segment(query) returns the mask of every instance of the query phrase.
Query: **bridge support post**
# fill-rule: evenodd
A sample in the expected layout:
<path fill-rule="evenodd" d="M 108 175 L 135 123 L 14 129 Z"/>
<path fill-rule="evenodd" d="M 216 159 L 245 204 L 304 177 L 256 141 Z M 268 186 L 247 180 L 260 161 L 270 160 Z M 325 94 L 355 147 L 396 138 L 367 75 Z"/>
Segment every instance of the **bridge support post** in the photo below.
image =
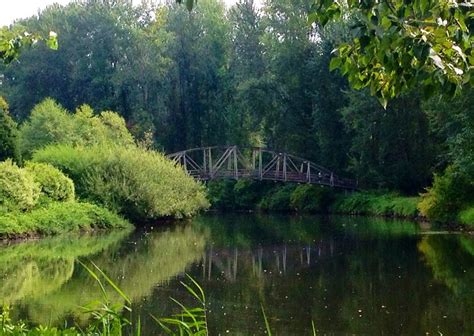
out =
<path fill-rule="evenodd" d="M 233 152 L 234 166 L 234 177 L 237 181 L 238 177 L 238 165 L 237 150 L 237 146 L 234 146 Z"/>
<path fill-rule="evenodd" d="M 208 152 L 209 166 L 209 176 L 211 180 L 214 176 L 214 172 L 212 160 L 212 149 L 210 148 L 208 148 Z"/>
<path fill-rule="evenodd" d="M 306 162 L 307 164 L 307 182 L 310 183 L 311 183 L 311 169 L 310 162 Z"/>

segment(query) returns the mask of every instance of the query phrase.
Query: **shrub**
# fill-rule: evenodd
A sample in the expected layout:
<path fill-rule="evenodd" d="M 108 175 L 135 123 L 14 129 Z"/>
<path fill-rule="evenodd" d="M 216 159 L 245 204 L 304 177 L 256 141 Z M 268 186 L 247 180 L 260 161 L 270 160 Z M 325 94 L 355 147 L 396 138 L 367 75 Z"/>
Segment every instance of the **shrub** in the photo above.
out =
<path fill-rule="evenodd" d="M 338 213 L 357 214 L 383 216 L 410 217 L 414 217 L 418 215 L 417 204 L 420 198 L 414 197 L 405 197 L 394 194 L 384 194 L 380 195 L 367 192 L 358 192 L 347 195 L 342 194 L 338 196 L 336 201 L 332 207 L 332 211 Z"/>
<path fill-rule="evenodd" d="M 435 175 L 433 185 L 426 193 L 422 195 L 422 199 L 418 206 L 421 213 L 429 219 L 435 222 L 440 222 L 445 223 L 456 220 L 459 211 L 471 203 L 474 199 L 474 180 L 465 174 L 461 173 L 454 167 L 450 165 L 442 175 Z"/>
<path fill-rule="evenodd" d="M 224 179 L 226 180 L 210 181 L 207 185 L 207 191 L 209 200 L 213 208 L 220 209 L 232 209 L 236 208 L 234 188 L 236 181 L 229 179 Z"/>
<path fill-rule="evenodd" d="M 466 209 L 460 212 L 459 215 L 459 221 L 463 224 L 471 227 L 474 228 L 474 206 L 471 206 Z"/>
<path fill-rule="evenodd" d="M 12 212 L 0 216 L 0 237 L 9 237 L 18 235 L 35 233 L 40 234 L 55 234 L 72 231 L 83 230 L 98 229 L 121 228 L 131 226 L 128 222 L 112 212 L 93 204 L 72 202 L 53 202 L 42 208 L 36 209 L 26 213 L 18 213 Z"/>
<path fill-rule="evenodd" d="M 263 210 L 284 211 L 291 211 L 290 201 L 291 195 L 295 189 L 295 185 L 289 184 L 288 185 L 280 186 L 278 185 L 270 190 L 262 199 L 259 204 L 259 208 Z"/>
<path fill-rule="evenodd" d="M 203 186 L 188 175 L 179 167 L 159 153 L 136 147 L 120 147 L 103 145 L 81 148 L 63 145 L 48 147 L 38 151 L 34 154 L 33 161 L 49 163 L 63 171 L 75 181 L 77 195 L 82 198 L 97 202 L 130 218 L 141 220 L 152 219 L 163 217 L 174 217 L 178 218 L 192 215 L 199 210 L 208 206 Z"/>
<path fill-rule="evenodd" d="M 253 180 L 241 179 L 235 183 L 233 192 L 235 196 L 235 203 L 238 209 L 255 209 L 260 201 L 274 185 L 267 181 L 257 181 Z"/>
<path fill-rule="evenodd" d="M 26 158 L 30 157 L 32 152 L 37 149 L 52 143 L 69 143 L 73 141 L 72 136 L 74 134 L 72 121 L 67 111 L 53 100 L 48 98 L 34 107 L 28 121 L 21 126 L 19 136 L 19 145 L 22 156 Z"/>
<path fill-rule="evenodd" d="M 329 206 L 332 202 L 334 198 L 334 192 L 326 187 L 318 186 L 307 184 L 298 185 L 292 193 L 290 197 L 290 202 L 291 208 L 297 211 L 312 212 L 326 212 Z"/>
<path fill-rule="evenodd" d="M 10 160 L 8 160 L 0 163 L 0 210 L 6 211 L 19 210 L 31 210 L 37 203 L 38 198 L 40 194 L 40 186 L 34 180 L 33 176 L 25 170 L 20 168 Z"/>
<path fill-rule="evenodd" d="M 49 199 L 56 201 L 69 201 L 74 200 L 75 196 L 74 185 L 73 181 L 59 170 L 51 165 L 42 163 L 27 162 L 25 167 L 28 172 L 30 172 L 34 179 L 40 186 L 42 195 L 43 195 Z"/>
<path fill-rule="evenodd" d="M 25 158 L 30 158 L 34 151 L 51 144 L 90 145 L 109 143 L 124 146 L 128 146 L 133 145 L 134 139 L 127 129 L 123 118 L 116 113 L 108 111 L 102 112 L 99 116 L 95 116 L 93 110 L 87 105 L 83 105 L 78 108 L 74 114 L 70 113 L 52 99 L 48 98 L 42 102 L 35 106 L 28 120 L 21 126 L 19 134 L 19 139 L 20 151 Z"/>

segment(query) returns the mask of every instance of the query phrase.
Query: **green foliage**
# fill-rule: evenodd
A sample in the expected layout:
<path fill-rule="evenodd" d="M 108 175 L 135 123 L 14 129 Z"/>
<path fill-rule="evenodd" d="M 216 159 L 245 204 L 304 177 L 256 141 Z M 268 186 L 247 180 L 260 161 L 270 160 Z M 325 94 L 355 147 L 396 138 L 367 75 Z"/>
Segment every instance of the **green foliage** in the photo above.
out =
<path fill-rule="evenodd" d="M 209 334 L 207 320 L 207 303 L 205 294 L 203 289 L 195 279 L 188 275 L 187 276 L 190 283 L 186 283 L 181 280 L 181 285 L 185 288 L 189 295 L 193 297 L 198 302 L 198 307 L 192 308 L 187 307 L 179 301 L 173 298 L 170 299 L 179 306 L 181 310 L 180 313 L 168 318 L 156 318 L 152 316 L 154 319 L 168 335 L 177 335 L 202 336 L 208 336 Z"/>
<path fill-rule="evenodd" d="M 232 209 L 236 207 L 234 187 L 237 181 L 234 180 L 222 180 L 210 181 L 207 185 L 207 189 L 208 197 L 209 201 L 213 208 L 220 209 Z"/>
<path fill-rule="evenodd" d="M 415 217 L 418 215 L 417 206 L 419 199 L 416 197 L 404 197 L 393 194 L 382 194 L 382 195 L 365 192 L 356 192 L 349 195 L 340 194 L 333 205 L 331 210 L 337 213 L 370 215 L 383 216 L 406 217 Z"/>
<path fill-rule="evenodd" d="M 21 210 L 21 211 L 30 210 L 36 205 L 40 194 L 40 187 L 38 183 L 36 183 L 32 175 L 27 171 L 19 167 L 10 160 L 0 162 L 0 213 L 4 211 Z"/>
<path fill-rule="evenodd" d="M 305 184 L 303 185 L 298 185 L 292 193 L 290 197 L 290 204 L 291 208 L 297 211 L 326 213 L 329 209 L 329 205 L 334 201 L 334 192 L 326 187 L 310 185 L 311 184 Z"/>
<path fill-rule="evenodd" d="M 350 158 L 348 166 L 349 170 L 357 176 L 360 187 L 365 189 L 374 188 L 397 190 L 407 194 L 416 194 L 431 181 L 432 168 L 436 161 L 435 138 L 430 134 L 428 118 L 420 105 L 420 99 L 417 94 L 412 93 L 393 100 L 385 111 L 366 91 L 347 93 L 348 104 L 340 109 L 343 119 L 344 125 L 352 134 L 351 141 L 348 145 Z"/>
<path fill-rule="evenodd" d="M 445 223 L 454 221 L 461 210 L 472 203 L 474 195 L 474 183 L 472 179 L 458 170 L 453 166 L 449 166 L 442 175 L 435 175 L 432 187 L 428 188 L 426 193 L 422 195 L 422 199 L 418 206 L 421 214 L 425 216 L 432 221 Z"/>
<path fill-rule="evenodd" d="M 110 211 L 95 205 L 87 203 L 65 202 L 52 202 L 41 208 L 22 213 L 16 212 L 10 212 L 0 216 L 0 237 L 13 237 L 32 234 L 51 235 L 72 231 L 98 229 L 123 228 L 131 225 L 119 216 Z"/>
<path fill-rule="evenodd" d="M 263 210 L 282 211 L 290 211 L 291 209 L 290 202 L 291 196 L 296 187 L 295 185 L 289 184 L 288 185 L 276 186 L 269 191 L 258 204 L 258 207 Z"/>
<path fill-rule="evenodd" d="M 472 85 L 474 58 L 472 46 L 474 40 L 472 4 L 466 2 L 443 0 L 436 1 L 416 0 L 409 2 L 399 0 L 388 2 L 363 2 L 355 0 L 345 2 L 333 1 L 321 1 L 316 3 L 310 16 L 310 21 L 326 25 L 330 20 L 350 17 L 352 35 L 348 43 L 341 43 L 337 48 L 338 55 L 331 61 L 331 69 L 339 68 L 355 89 L 369 87 L 371 94 L 376 96 L 385 107 L 389 99 L 399 96 L 403 92 L 413 90 L 421 85 L 427 94 L 438 92 L 450 95 L 458 93 L 464 85 Z"/>
<path fill-rule="evenodd" d="M 53 144 L 90 145 L 108 143 L 124 146 L 130 146 L 134 142 L 133 138 L 126 128 L 124 119 L 114 112 L 102 112 L 99 116 L 95 116 L 93 111 L 88 105 L 83 105 L 76 110 L 75 114 L 71 114 L 51 98 L 47 98 L 42 102 L 35 106 L 28 120 L 20 127 L 20 148 L 22 155 L 26 158 L 30 158 L 33 152 L 48 145 Z"/>
<path fill-rule="evenodd" d="M 55 32 L 49 32 L 49 37 L 45 37 L 37 33 L 30 33 L 21 26 L 17 25 L 11 29 L 5 26 L 0 28 L 0 59 L 5 63 L 9 63 L 18 58 L 23 49 L 31 46 L 41 40 L 43 40 L 50 49 L 58 49 L 57 36 Z"/>
<path fill-rule="evenodd" d="M 73 181 L 56 168 L 48 164 L 31 162 L 27 162 L 25 168 L 33 177 L 34 181 L 40 185 L 42 195 L 54 201 L 73 201 L 75 198 L 75 193 Z"/>
<path fill-rule="evenodd" d="M 181 169 L 177 167 L 160 153 L 136 147 L 119 147 L 103 145 L 81 148 L 64 145 L 46 147 L 36 152 L 33 161 L 48 163 L 60 169 L 74 180 L 78 197 L 97 202 L 130 218 L 144 220 L 165 217 L 174 217 L 179 218 L 193 215 L 198 211 L 208 206 L 203 186 L 196 182 Z"/>
<path fill-rule="evenodd" d="M 8 105 L 4 99 L 4 98 L 0 96 L 0 162 L 9 158 L 19 161 L 19 157 L 17 139 L 18 133 L 17 129 L 17 125 L 10 115 L 9 116 Z"/>
<path fill-rule="evenodd" d="M 459 222 L 470 227 L 474 227 L 474 206 L 471 206 L 467 208 L 459 213 Z"/>

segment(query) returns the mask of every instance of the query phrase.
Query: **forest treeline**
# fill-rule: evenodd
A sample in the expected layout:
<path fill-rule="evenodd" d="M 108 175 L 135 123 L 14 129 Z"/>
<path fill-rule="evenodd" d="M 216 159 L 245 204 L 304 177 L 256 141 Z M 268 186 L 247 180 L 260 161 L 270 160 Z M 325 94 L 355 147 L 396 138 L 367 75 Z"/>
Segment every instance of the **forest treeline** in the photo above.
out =
<path fill-rule="evenodd" d="M 70 111 L 87 102 L 95 111 L 114 110 L 125 118 L 128 128 L 137 139 L 145 138 L 152 134 L 157 148 L 169 152 L 206 145 L 228 144 L 263 146 L 283 150 L 310 159 L 343 175 L 357 179 L 361 188 L 389 190 L 415 196 L 436 181 L 422 204 L 427 210 L 441 213 L 448 217 L 474 204 L 474 90 L 467 86 L 461 95 L 451 100 L 446 97 L 421 95 L 422 87 L 390 102 L 386 110 L 366 91 L 355 91 L 348 86 L 347 79 L 329 68 L 332 50 L 342 41 L 350 38 L 346 21 L 323 27 L 308 24 L 307 14 L 312 4 L 310 0 L 267 0 L 259 7 L 251 0 L 242 0 L 229 9 L 219 0 L 200 0 L 192 12 L 172 1 L 163 4 L 132 6 L 128 0 L 84 0 L 66 6 L 52 5 L 35 17 L 14 23 L 33 31 L 46 32 L 52 30 L 58 33 L 59 50 L 54 50 L 39 44 L 23 52 L 19 59 L 1 70 L 0 94 L 8 101 L 11 116 L 20 123 L 28 117 L 33 107 L 49 96 Z"/>

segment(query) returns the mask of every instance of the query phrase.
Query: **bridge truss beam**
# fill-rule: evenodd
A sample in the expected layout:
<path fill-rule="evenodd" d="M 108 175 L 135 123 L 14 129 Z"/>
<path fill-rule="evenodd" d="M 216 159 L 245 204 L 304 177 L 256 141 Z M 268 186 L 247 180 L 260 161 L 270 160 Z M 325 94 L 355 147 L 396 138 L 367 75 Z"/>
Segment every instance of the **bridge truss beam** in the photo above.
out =
<path fill-rule="evenodd" d="M 358 188 L 355 181 L 339 177 L 331 171 L 308 160 L 292 155 L 263 148 L 246 148 L 240 149 L 236 146 L 217 146 L 196 148 L 178 152 L 167 156 L 181 166 L 186 172 L 195 178 L 203 181 L 227 178 L 239 179 L 244 178 L 252 179 L 315 184 L 353 190 Z"/>

